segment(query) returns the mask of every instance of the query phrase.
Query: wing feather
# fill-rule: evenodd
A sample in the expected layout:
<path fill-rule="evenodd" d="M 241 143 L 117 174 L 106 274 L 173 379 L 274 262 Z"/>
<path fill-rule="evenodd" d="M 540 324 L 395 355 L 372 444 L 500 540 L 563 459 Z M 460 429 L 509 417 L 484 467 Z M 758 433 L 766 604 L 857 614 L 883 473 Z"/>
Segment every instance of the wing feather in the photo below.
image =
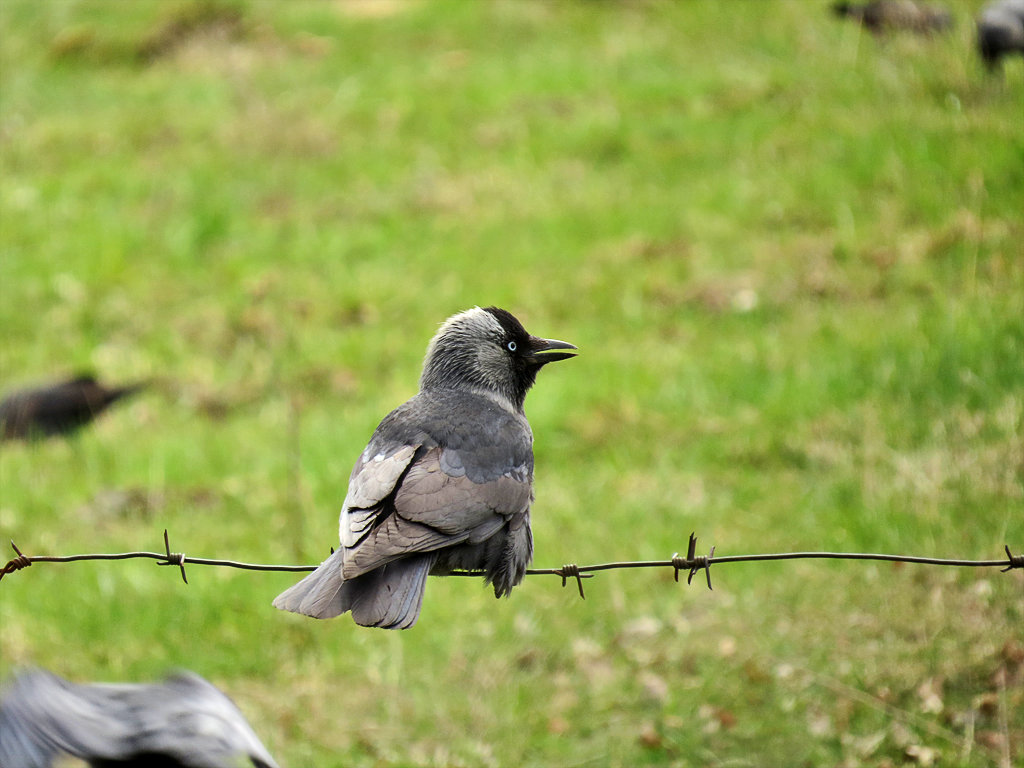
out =
<path fill-rule="evenodd" d="M 414 457 L 419 445 L 402 445 L 391 451 L 378 451 L 371 454 L 372 442 L 354 468 L 350 478 L 348 491 L 342 506 L 339 522 L 339 538 L 343 547 L 354 547 L 363 539 L 382 511 L 383 502 L 394 493 L 396 485 Z"/>
<path fill-rule="evenodd" d="M 465 475 L 451 475 L 444 469 L 457 463 L 454 450 L 435 447 L 424 452 L 407 471 L 394 495 L 392 512 L 382 519 L 374 519 L 372 525 L 355 511 L 350 511 L 347 528 L 350 539 L 342 571 L 344 580 L 355 578 L 391 561 L 410 554 L 428 552 L 465 543 L 478 544 L 493 535 L 510 519 L 528 510 L 532 495 L 530 484 L 516 478 L 514 471 L 488 482 L 475 483 Z"/>
<path fill-rule="evenodd" d="M 365 509 L 375 506 L 385 499 L 394 489 L 397 482 L 410 463 L 419 445 L 408 444 L 402 445 L 391 451 L 380 451 L 370 456 L 370 447 L 366 450 L 354 468 L 349 483 L 347 495 L 344 504 L 345 508 L 354 508 Z"/>

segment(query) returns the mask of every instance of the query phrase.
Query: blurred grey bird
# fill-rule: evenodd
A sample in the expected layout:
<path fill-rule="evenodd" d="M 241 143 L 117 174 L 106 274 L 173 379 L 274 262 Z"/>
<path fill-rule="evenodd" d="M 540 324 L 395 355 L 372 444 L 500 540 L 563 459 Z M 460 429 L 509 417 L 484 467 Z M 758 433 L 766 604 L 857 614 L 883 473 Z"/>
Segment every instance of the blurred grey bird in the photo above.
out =
<path fill-rule="evenodd" d="M 49 768 L 69 757 L 78 758 L 94 768 L 236 768 L 246 764 L 258 768 L 278 768 L 274 760 L 232 701 L 212 684 L 194 673 L 182 672 L 158 684 L 75 684 L 43 670 L 30 670 L 8 681 L 0 701 L 0 765 L 4 768 Z"/>
<path fill-rule="evenodd" d="M 16 391 L 7 396 L 0 404 L 0 436 L 5 439 L 27 439 L 69 434 L 83 427 L 117 401 L 140 390 L 147 385 L 140 383 L 115 387 L 106 387 L 97 382 L 93 375 L 83 374 L 71 379 L 50 385 Z"/>
<path fill-rule="evenodd" d="M 855 19 L 871 32 L 877 34 L 893 31 L 907 31 L 919 33 L 927 33 L 943 31 L 952 27 L 953 19 L 948 9 L 941 5 L 921 2 L 917 0 L 871 0 L 865 3 L 837 2 L 832 5 L 834 14 Z"/>
<path fill-rule="evenodd" d="M 997 0 L 983 7 L 977 19 L 977 46 L 979 54 L 988 69 L 993 72 L 1000 66 L 1003 57 L 1016 53 L 1024 56 L 1024 0 Z"/>
<path fill-rule="evenodd" d="M 524 399 L 542 366 L 574 356 L 576 348 L 570 343 L 531 336 L 514 316 L 503 309 L 477 307 L 448 318 L 428 346 L 418 394 L 383 418 L 353 469 L 340 516 L 340 547 L 311 574 L 276 598 L 274 607 L 318 618 L 330 618 L 350 611 L 357 625 L 395 629 L 410 628 L 419 617 L 427 574 L 444 574 L 456 569 L 482 569 L 497 598 L 508 594 L 523 578 L 533 550 L 529 513 L 533 495 L 533 436 L 524 412 Z"/>

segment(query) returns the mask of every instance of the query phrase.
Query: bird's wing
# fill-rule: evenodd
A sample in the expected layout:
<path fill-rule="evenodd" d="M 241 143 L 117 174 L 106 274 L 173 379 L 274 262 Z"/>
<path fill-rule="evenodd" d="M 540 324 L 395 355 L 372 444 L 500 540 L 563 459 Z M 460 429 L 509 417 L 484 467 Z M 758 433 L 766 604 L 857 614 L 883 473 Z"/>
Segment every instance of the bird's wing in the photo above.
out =
<path fill-rule="evenodd" d="M 141 755 L 158 755 L 195 768 L 232 768 L 245 755 L 256 765 L 278 767 L 235 705 L 213 685 L 193 673 L 183 673 L 162 684 L 101 684 L 77 685 L 39 669 L 18 676 L 0 701 L 0 766 L 7 768 L 49 768 L 58 756 L 72 756 L 89 762 L 128 761 Z"/>
<path fill-rule="evenodd" d="M 527 464 L 497 467 L 481 481 L 475 481 L 469 477 L 458 450 L 450 448 L 433 448 L 411 467 L 396 495 L 395 504 L 398 516 L 406 520 L 428 526 L 447 536 L 474 534 L 479 526 L 493 524 L 493 519 L 498 518 L 500 522 L 527 509 L 531 500 L 531 483 Z"/>
<path fill-rule="evenodd" d="M 205 768 L 231 768 L 240 764 L 239 759 L 246 756 L 254 764 L 277 768 L 276 763 L 236 706 L 224 693 L 202 677 L 190 672 L 182 672 L 159 685 L 137 687 L 133 709 L 138 723 L 137 748 L 139 753 L 173 756 L 183 765 Z"/>
<path fill-rule="evenodd" d="M 105 706 L 83 686 L 77 686 L 47 672 L 36 670 L 20 675 L 4 693 L 0 706 L 0 765 L 22 768 L 47 768 L 58 755 L 68 755 L 84 759 L 95 758 L 120 759 L 130 756 L 129 748 L 134 729 L 119 706 Z"/>
<path fill-rule="evenodd" d="M 357 510 L 349 519 L 357 521 L 358 528 L 350 522 L 349 533 L 353 535 L 344 561 L 343 578 L 352 579 L 399 557 L 466 543 L 477 543 L 491 537 L 512 517 L 528 509 L 532 496 L 529 465 L 494 464 L 490 472 L 482 474 L 476 465 L 472 480 L 457 449 L 437 446 L 420 450 L 411 465 L 395 478 L 400 478 L 392 500 L 369 518 L 370 510 Z M 364 511 L 368 517 L 358 517 Z"/>
<path fill-rule="evenodd" d="M 357 546 L 386 514 L 387 501 L 393 496 L 397 484 L 412 462 L 420 444 L 416 439 L 392 439 L 380 437 L 376 434 L 353 468 L 339 520 L 339 538 L 342 546 L 313 572 L 278 596 L 272 604 L 277 608 L 320 618 L 329 618 L 353 609 L 353 601 L 367 589 L 357 586 L 346 586 L 343 564 L 351 547 Z"/>

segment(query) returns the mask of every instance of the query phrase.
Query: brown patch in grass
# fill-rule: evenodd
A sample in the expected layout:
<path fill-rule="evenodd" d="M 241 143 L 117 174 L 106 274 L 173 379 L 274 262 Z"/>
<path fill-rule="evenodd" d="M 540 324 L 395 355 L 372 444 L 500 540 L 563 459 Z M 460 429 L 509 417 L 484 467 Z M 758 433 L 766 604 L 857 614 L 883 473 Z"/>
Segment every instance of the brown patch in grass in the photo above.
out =
<path fill-rule="evenodd" d="M 177 7 L 149 33 L 143 35 L 141 39 L 125 39 L 89 25 L 74 26 L 59 31 L 49 44 L 49 54 L 54 60 L 103 65 L 134 64 L 149 64 L 172 55 L 184 46 L 199 38 L 222 41 L 239 39 L 244 35 L 243 19 L 239 9 L 208 1 L 188 3 Z"/>
<path fill-rule="evenodd" d="M 117 32 L 88 25 L 78 25 L 60 31 L 52 40 L 49 47 L 50 56 L 55 60 L 104 66 L 129 65 L 149 66 L 168 61 L 183 69 L 193 71 L 246 71 L 262 63 L 278 60 L 288 49 L 267 26 L 250 24 L 239 8 L 213 0 L 198 0 L 174 6 L 147 32 L 127 38 L 117 36 Z M 329 40 L 298 37 L 290 48 L 301 55 L 319 57 L 329 51 Z"/>
<path fill-rule="evenodd" d="M 412 0 L 337 0 L 335 5 L 341 15 L 352 18 L 361 18 L 370 19 L 389 18 L 408 11 L 418 4 Z"/>
<path fill-rule="evenodd" d="M 192 44 L 199 38 L 205 38 L 221 43 L 239 38 L 243 35 L 242 15 L 238 9 L 209 2 L 199 2 L 182 7 L 151 33 L 138 45 L 136 56 L 144 63 L 149 63 L 172 54 L 184 46 Z"/>

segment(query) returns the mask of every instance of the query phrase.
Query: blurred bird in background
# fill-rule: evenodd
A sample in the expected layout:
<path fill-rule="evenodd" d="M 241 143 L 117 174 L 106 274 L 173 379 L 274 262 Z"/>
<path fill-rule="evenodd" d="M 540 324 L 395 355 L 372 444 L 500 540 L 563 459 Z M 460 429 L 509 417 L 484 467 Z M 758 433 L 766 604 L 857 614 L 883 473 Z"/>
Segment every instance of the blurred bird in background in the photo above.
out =
<path fill-rule="evenodd" d="M 278 768 L 275 761 L 232 701 L 212 684 L 194 673 L 183 672 L 157 684 L 75 684 L 43 670 L 30 670 L 7 682 L 0 703 L 0 765 L 4 768 L 49 768 L 69 757 L 77 758 L 96 768 L 237 768 L 245 764 L 257 768 Z"/>
<path fill-rule="evenodd" d="M 916 0 L 873 0 L 865 3 L 836 2 L 833 6 L 833 11 L 838 15 L 858 20 L 865 28 L 875 34 L 897 31 L 907 31 L 919 33 L 929 33 L 943 31 L 952 28 L 952 16 L 947 8 L 940 5 L 920 2 Z"/>
<path fill-rule="evenodd" d="M 989 70 L 994 71 L 1000 67 L 1004 56 L 1015 54 L 1024 55 L 1024 0 L 997 0 L 984 6 L 977 19 L 977 45 L 979 54 Z"/>
<path fill-rule="evenodd" d="M 84 374 L 60 383 L 17 391 L 10 394 L 0 402 L 0 435 L 4 439 L 28 439 L 71 434 L 90 422 L 114 403 L 143 389 L 147 384 L 142 382 L 116 387 L 107 387 L 101 384 L 90 374 Z"/>
<path fill-rule="evenodd" d="M 396 629 L 412 627 L 420 613 L 427 574 L 445 574 L 455 569 L 482 569 L 497 598 L 507 594 L 522 580 L 533 551 L 529 512 L 533 496 L 533 436 L 524 412 L 524 400 L 542 366 L 574 356 L 576 348 L 569 343 L 531 336 L 511 313 L 495 307 L 477 307 L 448 318 L 428 346 L 418 394 L 383 419 L 353 469 L 339 519 L 340 548 L 307 577 L 277 597 L 274 607 L 318 618 L 330 618 L 349 611 L 359 625 Z"/>

